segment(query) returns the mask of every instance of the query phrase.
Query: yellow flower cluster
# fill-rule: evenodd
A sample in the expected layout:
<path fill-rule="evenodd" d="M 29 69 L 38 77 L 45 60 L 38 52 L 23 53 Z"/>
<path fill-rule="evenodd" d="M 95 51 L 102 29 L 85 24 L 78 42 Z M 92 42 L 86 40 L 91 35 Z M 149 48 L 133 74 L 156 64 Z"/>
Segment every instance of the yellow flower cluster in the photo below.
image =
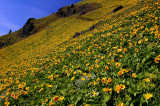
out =
<path fill-rule="evenodd" d="M 125 85 L 121 84 L 119 86 L 118 84 L 115 88 L 115 91 L 118 93 L 120 93 L 120 91 L 125 89 Z"/>
<path fill-rule="evenodd" d="M 149 99 L 154 96 L 150 93 L 148 93 L 143 96 L 147 99 Z"/>

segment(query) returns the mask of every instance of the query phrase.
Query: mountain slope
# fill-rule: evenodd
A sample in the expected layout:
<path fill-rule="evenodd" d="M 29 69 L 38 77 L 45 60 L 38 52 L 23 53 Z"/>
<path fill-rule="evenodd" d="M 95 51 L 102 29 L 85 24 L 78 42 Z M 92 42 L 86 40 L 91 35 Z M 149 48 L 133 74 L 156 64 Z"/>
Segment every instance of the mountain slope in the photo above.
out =
<path fill-rule="evenodd" d="M 24 26 L 22 27 L 24 28 L 18 29 L 20 30 L 14 32 L 0 37 L 0 48 L 4 48 L 5 47 L 13 44 L 22 40 L 26 38 L 30 35 L 32 35 L 38 32 L 43 29 L 49 24 L 52 22 L 56 21 L 58 18 L 54 16 L 51 15 L 40 19 L 36 19 L 32 18 L 28 19 Z"/>
<path fill-rule="evenodd" d="M 19 42 L 0 50 L 0 73 L 1 82 L 0 86 L 1 104 L 19 105 L 77 105 L 114 105 L 121 105 L 119 106 L 128 105 L 159 105 L 160 94 L 159 77 L 160 46 L 159 41 L 160 40 L 159 29 L 160 21 L 159 23 L 160 7 L 159 5 L 160 1 L 145 1 L 141 3 L 137 0 L 129 0 L 131 1 L 121 0 L 114 1 L 106 0 L 84 0 L 76 5 L 79 5 L 89 3 L 99 3 L 102 7 L 83 15 L 75 14 L 52 22 L 43 30 Z M 122 5 L 124 8 L 112 14 L 112 12 L 117 6 Z M 84 30 L 84 33 L 73 39 L 74 32 L 80 32 Z M 97 27 L 91 31 L 87 30 L 93 25 Z"/>
<path fill-rule="evenodd" d="M 70 16 L 76 14 L 77 16 L 79 15 L 83 15 L 87 13 L 97 9 L 100 8 L 100 5 L 95 3 L 89 3 L 91 4 L 86 3 L 88 4 L 76 5 L 72 4 L 72 5 L 60 8 L 57 13 L 52 13 L 52 14 L 46 17 L 38 19 L 33 18 L 29 18 L 22 28 L 15 32 L 11 33 L 8 34 L 0 37 L 0 48 L 3 48 L 7 46 L 11 45 L 24 39 L 40 31 L 45 29 L 45 28 L 49 26 L 49 24 L 53 23 L 57 23 L 55 22 L 62 19 L 61 18 L 69 17 Z M 55 25 L 54 27 L 56 27 Z"/>

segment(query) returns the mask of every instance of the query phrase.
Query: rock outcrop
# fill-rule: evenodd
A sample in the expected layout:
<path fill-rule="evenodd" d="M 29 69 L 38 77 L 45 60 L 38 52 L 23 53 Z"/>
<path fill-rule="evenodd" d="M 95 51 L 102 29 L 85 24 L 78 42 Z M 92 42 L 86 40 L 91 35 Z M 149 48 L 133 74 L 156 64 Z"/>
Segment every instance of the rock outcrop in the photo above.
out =
<path fill-rule="evenodd" d="M 98 8 L 99 8 L 99 5 L 97 4 L 86 4 L 79 6 L 75 6 L 73 3 L 71 6 L 65 7 L 60 8 L 56 14 L 57 16 L 62 17 L 68 17 L 74 14 L 78 13 L 80 16 L 85 14 Z"/>
<path fill-rule="evenodd" d="M 21 37 L 26 37 L 30 35 L 31 35 L 32 30 L 33 32 L 34 27 L 33 20 L 34 22 L 35 18 L 29 18 L 23 27 L 23 29 Z"/>
<path fill-rule="evenodd" d="M 4 45 L 4 43 L 0 42 L 0 47 L 1 49 Z"/>
<path fill-rule="evenodd" d="M 74 38 L 78 37 L 79 36 L 85 32 L 85 31 L 80 31 L 82 32 L 76 32 L 73 37 Z M 90 26 L 88 30 L 85 30 L 87 31 L 91 31 L 95 29 L 97 27 L 96 23 L 95 25 L 92 25 L 91 28 Z"/>
<path fill-rule="evenodd" d="M 73 37 L 74 38 L 79 36 L 81 34 L 78 32 L 76 32 Z"/>
<path fill-rule="evenodd" d="M 89 30 L 90 31 L 94 29 L 95 29 L 96 25 L 94 25 L 90 27 Z"/>
<path fill-rule="evenodd" d="M 112 11 L 113 13 L 123 8 L 123 6 L 121 5 L 119 6 Z"/>

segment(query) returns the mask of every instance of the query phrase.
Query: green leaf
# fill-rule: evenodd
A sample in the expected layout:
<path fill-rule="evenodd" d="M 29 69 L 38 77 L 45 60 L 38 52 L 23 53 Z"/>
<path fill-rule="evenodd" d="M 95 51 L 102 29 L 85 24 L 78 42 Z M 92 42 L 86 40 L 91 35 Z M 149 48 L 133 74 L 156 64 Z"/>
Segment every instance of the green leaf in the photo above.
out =
<path fill-rule="evenodd" d="M 109 100 L 111 96 L 107 94 L 108 95 L 104 95 L 104 99 L 101 105 L 104 106 L 106 106 L 106 102 L 108 102 L 108 100 Z"/>
<path fill-rule="evenodd" d="M 121 82 L 125 83 L 125 79 Z"/>
<path fill-rule="evenodd" d="M 66 94 L 65 90 L 61 90 L 60 92 L 64 95 Z"/>
<path fill-rule="evenodd" d="M 111 96 L 109 95 L 104 95 L 104 102 L 108 102 L 108 100 L 109 100 Z"/>
<path fill-rule="evenodd" d="M 148 45 L 147 46 L 148 49 L 152 49 L 153 48 L 153 44 L 152 43 Z"/>
<path fill-rule="evenodd" d="M 145 66 L 147 66 L 153 62 L 151 61 L 150 61 L 146 63 Z"/>
<path fill-rule="evenodd" d="M 140 104 L 139 106 L 142 106 L 145 101 L 144 97 L 142 96 L 141 95 Z"/>
<path fill-rule="evenodd" d="M 78 102 L 80 100 L 81 100 L 82 97 L 80 96 L 82 95 L 78 96 L 76 101 L 75 104 L 76 106 Z"/>
<path fill-rule="evenodd" d="M 145 56 L 142 60 L 142 65 L 146 60 Z"/>
<path fill-rule="evenodd" d="M 160 102 L 159 104 L 154 105 L 156 106 L 160 106 Z"/>
<path fill-rule="evenodd" d="M 100 105 L 104 106 L 107 106 L 105 102 L 104 102 Z"/>
<path fill-rule="evenodd" d="M 130 81 L 125 82 L 128 84 L 126 85 L 130 85 Z"/>
<path fill-rule="evenodd" d="M 104 63 L 104 61 L 100 61 L 100 65 L 103 65 Z"/>
<path fill-rule="evenodd" d="M 134 106 L 133 102 L 132 104 L 131 102 L 130 106 Z"/>
<path fill-rule="evenodd" d="M 134 96 L 138 95 L 137 94 L 137 92 L 134 92 Z"/>

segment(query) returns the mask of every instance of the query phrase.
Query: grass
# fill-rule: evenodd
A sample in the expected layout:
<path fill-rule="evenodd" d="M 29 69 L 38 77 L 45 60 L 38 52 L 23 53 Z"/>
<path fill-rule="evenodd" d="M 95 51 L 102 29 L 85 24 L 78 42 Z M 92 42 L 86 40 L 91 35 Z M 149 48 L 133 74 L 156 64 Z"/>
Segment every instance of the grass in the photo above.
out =
<path fill-rule="evenodd" d="M 159 1 L 145 1 L 144 4 L 140 5 L 137 0 L 127 2 L 126 0 L 118 1 L 113 4 L 113 1 L 99 0 L 98 1 L 92 0 L 85 0 L 77 4 L 94 2 L 103 4 L 105 7 L 107 2 L 112 8 L 123 2 L 126 6 L 131 5 L 129 7 L 121 10 L 114 14 L 110 14 L 111 8 L 108 7 L 109 12 L 102 12 L 104 7 L 86 14 L 87 15 L 82 16 L 86 19 L 91 18 L 95 19 L 91 21 L 84 20 L 76 15 L 58 20 L 50 24 L 43 30 L 36 34 L 13 45 L 7 47 L 0 50 L 0 64 L 1 72 L 0 76 L 1 80 L 0 89 L 0 105 L 41 105 L 46 106 L 50 105 L 65 106 L 67 105 L 72 106 L 85 106 L 89 105 L 92 106 L 105 105 L 110 106 L 114 105 L 123 106 L 156 106 L 160 105 L 159 98 L 160 100 L 160 88 L 159 84 L 160 76 L 160 42 L 159 26 L 160 8 Z M 76 38 L 73 38 L 74 32 L 86 31 L 85 33 Z M 98 24 L 97 28 L 91 31 L 87 31 L 89 27 L 94 24 Z M 98 14 L 106 14 L 95 17 L 92 17 L 93 13 Z"/>
<path fill-rule="evenodd" d="M 24 36 L 22 37 L 23 28 L 19 29 L 19 30 L 12 33 L 8 34 L 5 35 L 0 37 L 0 42 L 5 45 L 1 46 L 3 47 L 0 47 L 0 48 L 4 48 L 10 45 L 12 45 L 28 37 L 26 36 Z M 36 18 L 33 22 L 34 28 L 30 33 L 32 35 L 36 32 L 40 32 L 38 31 L 42 30 L 52 22 L 54 22 L 59 19 L 58 17 L 51 15 L 48 16 L 43 18 L 37 19 Z"/>

